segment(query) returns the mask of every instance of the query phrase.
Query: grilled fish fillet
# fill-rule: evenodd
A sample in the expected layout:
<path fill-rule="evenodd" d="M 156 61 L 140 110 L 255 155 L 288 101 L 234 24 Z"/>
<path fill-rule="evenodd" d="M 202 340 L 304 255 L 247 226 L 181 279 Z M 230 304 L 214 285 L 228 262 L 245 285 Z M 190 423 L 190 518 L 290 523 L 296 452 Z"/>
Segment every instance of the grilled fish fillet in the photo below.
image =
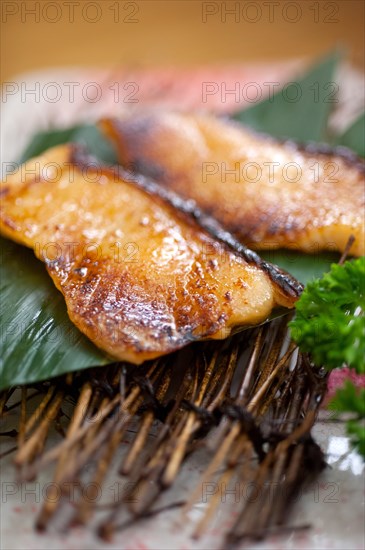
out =
<path fill-rule="evenodd" d="M 27 162 L 1 184 L 0 230 L 4 235 L 33 249 L 38 258 L 43 260 L 56 286 L 64 295 L 71 321 L 98 346 L 116 358 L 138 364 L 144 361 L 173 351 L 194 340 L 227 337 L 234 327 L 259 323 L 265 320 L 276 306 L 292 307 L 300 293 L 300 284 L 276 268 L 260 260 L 257 255 L 243 248 L 239 251 L 212 236 L 198 225 L 188 214 L 178 210 L 166 200 L 152 193 L 147 184 L 126 179 L 120 172 L 98 166 L 72 145 L 54 147 L 42 155 Z"/>
<path fill-rule="evenodd" d="M 135 171 L 144 173 L 166 188 L 171 189 L 183 198 L 194 200 L 200 209 L 213 216 L 239 240 L 254 249 L 290 248 L 312 253 L 322 249 L 343 251 L 351 234 L 356 238 L 350 253 L 363 256 L 365 249 L 364 226 L 364 163 L 345 149 L 332 150 L 327 147 L 311 145 L 304 149 L 291 142 L 283 143 L 267 136 L 259 135 L 235 123 L 202 114 L 184 114 L 153 111 L 137 113 L 118 119 L 105 119 L 100 125 L 116 145 L 121 164 Z"/>

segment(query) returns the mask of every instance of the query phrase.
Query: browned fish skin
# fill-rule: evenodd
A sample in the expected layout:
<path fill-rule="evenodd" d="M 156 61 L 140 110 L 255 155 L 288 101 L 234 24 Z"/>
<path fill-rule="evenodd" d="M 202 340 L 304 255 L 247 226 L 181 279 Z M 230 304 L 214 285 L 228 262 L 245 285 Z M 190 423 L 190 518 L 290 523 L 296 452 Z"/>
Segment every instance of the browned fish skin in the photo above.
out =
<path fill-rule="evenodd" d="M 156 112 L 135 112 L 130 116 L 119 119 L 107 119 L 101 122 L 102 127 L 117 146 L 120 162 L 128 168 L 145 174 L 183 198 L 194 200 L 199 208 L 216 219 L 238 239 L 254 249 L 290 248 L 314 253 L 320 250 L 344 250 L 351 234 L 356 239 L 350 253 L 362 256 L 365 252 L 364 208 L 365 204 L 364 179 L 364 163 L 353 155 L 325 147 L 300 147 L 291 142 L 282 143 L 267 136 L 259 135 L 237 124 L 203 114 L 185 114 Z"/>
<path fill-rule="evenodd" d="M 37 256 L 44 261 L 55 284 L 64 295 L 71 320 L 97 345 L 114 357 L 136 363 L 171 352 L 194 340 L 227 337 L 234 327 L 259 323 L 267 319 L 275 305 L 292 308 L 301 290 L 297 282 L 243 248 L 241 254 L 234 250 L 234 242 L 230 246 L 214 238 L 187 215 L 153 194 L 146 184 L 126 180 L 117 172 L 93 165 L 72 146 L 59 146 L 26 163 L 1 184 L 0 230 L 2 234 L 32 248 Z"/>

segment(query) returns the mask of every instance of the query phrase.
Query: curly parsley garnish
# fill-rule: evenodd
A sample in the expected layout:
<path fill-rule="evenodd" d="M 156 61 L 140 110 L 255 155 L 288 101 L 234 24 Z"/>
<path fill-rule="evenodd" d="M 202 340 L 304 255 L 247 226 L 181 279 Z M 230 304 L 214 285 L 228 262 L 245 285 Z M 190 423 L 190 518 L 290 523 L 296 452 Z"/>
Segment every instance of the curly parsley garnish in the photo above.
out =
<path fill-rule="evenodd" d="M 296 317 L 290 324 L 293 338 L 299 346 L 301 351 L 310 353 L 315 363 L 322 365 L 329 370 L 346 365 L 360 374 L 365 372 L 365 321 L 364 317 L 365 305 L 365 256 L 358 259 L 346 262 L 342 265 L 335 264 L 331 266 L 331 270 L 321 278 L 308 284 L 296 306 Z M 347 423 L 347 430 L 352 441 L 365 458 L 365 390 L 356 388 L 352 382 L 347 380 L 343 388 L 338 389 L 329 406 L 338 413 L 352 413 L 352 417 Z"/>

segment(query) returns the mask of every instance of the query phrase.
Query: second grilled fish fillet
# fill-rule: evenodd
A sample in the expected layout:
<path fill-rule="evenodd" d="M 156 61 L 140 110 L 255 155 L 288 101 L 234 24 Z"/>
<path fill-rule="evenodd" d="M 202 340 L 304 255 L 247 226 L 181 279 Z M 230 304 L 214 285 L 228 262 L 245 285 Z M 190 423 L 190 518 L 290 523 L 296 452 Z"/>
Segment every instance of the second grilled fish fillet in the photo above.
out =
<path fill-rule="evenodd" d="M 237 124 L 207 115 L 135 111 L 129 116 L 118 119 L 107 119 L 101 122 L 103 129 L 116 145 L 121 163 L 128 168 L 147 175 L 184 198 L 194 200 L 199 208 L 215 218 L 239 240 L 254 249 L 291 248 L 313 253 L 323 249 L 344 251 L 350 235 L 354 235 L 355 241 L 350 253 L 357 255 L 365 254 L 364 221 L 364 164 L 348 151 L 310 146 L 306 150 L 290 142 L 283 143 L 267 136 L 259 135 Z"/>
<path fill-rule="evenodd" d="M 253 253 L 244 249 L 239 253 L 206 232 L 191 218 L 135 181 L 129 181 L 117 172 L 98 166 L 72 145 L 55 147 L 24 164 L 1 184 L 0 230 L 2 234 L 33 249 L 38 258 L 44 261 L 56 286 L 64 295 L 71 320 L 96 344 L 112 356 L 135 364 L 173 351 L 194 340 L 227 337 L 234 327 L 259 323 L 266 320 L 275 306 L 292 307 L 300 292 L 300 285 L 278 269 L 262 261 Z"/>

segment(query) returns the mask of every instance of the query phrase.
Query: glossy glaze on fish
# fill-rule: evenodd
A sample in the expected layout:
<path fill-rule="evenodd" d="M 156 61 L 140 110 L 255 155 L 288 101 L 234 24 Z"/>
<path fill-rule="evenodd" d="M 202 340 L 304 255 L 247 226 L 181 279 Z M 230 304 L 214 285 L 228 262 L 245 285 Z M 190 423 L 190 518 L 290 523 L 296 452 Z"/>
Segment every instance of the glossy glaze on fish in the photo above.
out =
<path fill-rule="evenodd" d="M 350 253 L 361 255 L 365 253 L 364 223 L 365 192 L 364 187 L 364 163 L 349 151 L 316 145 L 301 147 L 292 142 L 284 143 L 269 137 L 257 134 L 235 123 L 204 114 L 183 114 L 158 111 L 136 112 L 119 119 L 107 119 L 101 122 L 102 128 L 116 145 L 121 163 L 128 168 L 147 175 L 164 187 L 174 191 L 184 199 L 192 199 L 202 211 L 212 216 L 239 240 L 254 249 L 290 248 L 314 253 L 320 250 L 344 250 L 351 234 L 356 238 Z"/>
<path fill-rule="evenodd" d="M 84 157 L 75 146 L 67 145 L 51 149 L 39 157 L 28 161 L 2 183 L 0 227 L 2 234 L 33 249 L 38 258 L 44 261 L 56 286 L 64 294 L 70 318 L 82 332 L 113 357 L 137 363 L 171 352 L 194 340 L 226 337 L 236 327 L 260 323 L 269 317 L 275 306 L 293 307 L 302 287 L 295 280 L 259 258 L 256 254 L 229 241 L 229 237 L 222 232 L 222 239 L 217 239 L 199 226 L 186 209 L 175 208 L 171 198 L 157 196 L 146 181 L 130 181 L 121 172 L 98 166 L 94 159 Z"/>

